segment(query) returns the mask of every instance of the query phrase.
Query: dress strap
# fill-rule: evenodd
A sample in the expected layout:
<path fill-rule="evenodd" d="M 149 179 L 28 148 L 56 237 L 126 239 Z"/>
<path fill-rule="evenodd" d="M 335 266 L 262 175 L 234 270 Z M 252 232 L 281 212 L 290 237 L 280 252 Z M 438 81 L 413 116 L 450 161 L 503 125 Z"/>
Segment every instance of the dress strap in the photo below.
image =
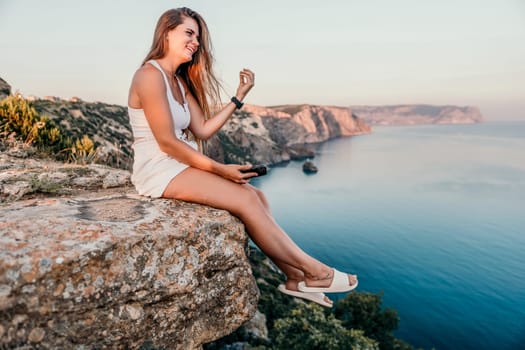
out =
<path fill-rule="evenodd" d="M 179 79 L 178 75 L 177 77 L 176 75 L 175 77 L 178 83 L 183 99 L 184 104 L 187 104 L 186 95 L 186 93 L 183 85 Z"/>
<path fill-rule="evenodd" d="M 173 98 L 173 94 L 170 87 L 169 80 L 165 72 L 157 61 L 152 59 L 146 62 L 151 64 L 159 70 L 162 74 L 170 96 Z M 175 77 L 180 88 L 184 104 L 187 104 L 184 87 L 177 76 L 175 74 Z"/>
<path fill-rule="evenodd" d="M 168 78 L 166 74 L 158 62 L 152 59 L 146 62 L 149 63 L 155 67 L 161 72 L 164 79 L 166 85 L 170 92 L 171 94 L 171 89 L 170 87 Z"/>

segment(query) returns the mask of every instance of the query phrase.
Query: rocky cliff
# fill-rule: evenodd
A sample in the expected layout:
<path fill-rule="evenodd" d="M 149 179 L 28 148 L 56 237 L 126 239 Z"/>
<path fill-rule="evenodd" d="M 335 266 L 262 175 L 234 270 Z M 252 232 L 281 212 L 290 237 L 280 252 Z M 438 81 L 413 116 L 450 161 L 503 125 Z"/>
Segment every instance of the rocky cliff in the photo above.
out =
<path fill-rule="evenodd" d="M 390 106 L 351 106 L 354 113 L 367 123 L 371 125 L 404 125 L 427 124 L 462 124 L 479 123 L 484 121 L 480 111 L 477 107 L 465 106 L 448 106 L 420 105 L 392 105 Z"/>
<path fill-rule="evenodd" d="M 4 80 L 0 77 L 0 100 L 10 95 L 11 93 L 11 86 Z"/>
<path fill-rule="evenodd" d="M 264 163 L 271 164 L 315 155 L 312 146 L 334 138 L 355 135 L 370 133 L 371 129 L 348 108 L 310 105 L 290 105 L 270 107 L 264 107 L 246 104 L 242 111 L 235 117 L 229 120 L 214 139 L 210 140 L 208 151 L 214 158 L 229 162 L 240 162 L 245 160 L 254 163 Z"/>
<path fill-rule="evenodd" d="M 372 130 L 348 108 L 308 105 L 265 107 L 246 105 L 241 111 L 236 112 L 216 135 L 207 142 L 206 154 L 219 161 L 233 163 L 245 163 L 243 162 L 274 164 L 294 159 L 314 156 L 314 145 L 334 138 L 368 133 Z M 74 139 L 80 138 L 85 134 L 94 140 L 98 148 L 99 161 L 119 168 L 130 170 L 132 165 L 132 135 L 126 108 L 122 106 L 78 101 L 36 99 L 33 103 L 38 112 L 48 117 L 66 131 L 66 135 Z"/>
<path fill-rule="evenodd" d="M 99 102 L 69 101 L 59 99 L 54 101 L 38 99 L 33 102 L 35 108 L 39 113 L 48 117 L 61 127 L 61 129 L 66 131 L 66 135 L 74 139 L 82 138 L 84 134 L 89 136 L 97 145 L 99 162 L 120 168 L 130 170 L 132 166 L 132 133 L 126 108 L 122 106 L 107 104 Z"/>
<path fill-rule="evenodd" d="M 24 160 L 3 154 L 1 163 L 2 175 L 0 186 L 6 200 L 0 209 L 0 348 L 16 348 L 26 346 L 34 348 L 137 348 L 145 344 L 155 348 L 192 349 L 230 333 L 256 314 L 258 292 L 246 254 L 248 241 L 243 224 L 227 212 L 199 205 L 167 200 L 150 200 L 136 195 L 131 188 L 123 186 L 129 178 L 123 170 L 103 169 L 104 176 L 92 168 L 33 160 L 24 168 Z M 74 194 L 56 197 L 43 197 L 38 193 L 27 192 L 24 200 L 12 201 L 13 188 L 31 189 L 31 181 L 41 181 L 77 190 Z M 98 187 L 107 179 L 120 179 L 118 188 L 105 190 Z"/>

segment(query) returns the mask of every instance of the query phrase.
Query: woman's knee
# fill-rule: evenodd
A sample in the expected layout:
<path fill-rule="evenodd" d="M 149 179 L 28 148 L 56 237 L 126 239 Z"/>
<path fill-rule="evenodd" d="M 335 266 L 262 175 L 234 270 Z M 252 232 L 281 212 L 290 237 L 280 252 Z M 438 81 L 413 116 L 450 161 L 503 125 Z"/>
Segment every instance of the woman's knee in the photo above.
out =
<path fill-rule="evenodd" d="M 265 207 L 264 206 L 256 189 L 250 186 L 242 186 L 242 190 L 237 194 L 241 198 L 235 198 L 238 200 L 239 206 L 238 210 L 240 214 L 252 214 L 254 210 Z"/>
<path fill-rule="evenodd" d="M 261 199 L 259 193 L 260 191 L 253 187 L 246 187 L 243 189 L 247 192 L 245 193 L 246 197 L 246 202 L 250 204 L 255 205 L 255 204 L 260 205 L 261 203 Z"/>
<path fill-rule="evenodd" d="M 255 187 L 252 187 L 252 188 L 260 199 L 261 199 L 261 201 L 265 202 L 266 200 L 264 193 L 259 189 Z"/>
<path fill-rule="evenodd" d="M 270 212 L 270 206 L 268 201 L 263 191 L 260 190 L 256 188 L 256 191 L 260 199 L 262 204 L 267 211 Z"/>
<path fill-rule="evenodd" d="M 263 206 L 267 207 L 267 200 L 263 192 L 259 189 L 251 185 L 250 185 L 246 187 L 248 187 L 255 192 L 259 199 L 263 205 Z"/>

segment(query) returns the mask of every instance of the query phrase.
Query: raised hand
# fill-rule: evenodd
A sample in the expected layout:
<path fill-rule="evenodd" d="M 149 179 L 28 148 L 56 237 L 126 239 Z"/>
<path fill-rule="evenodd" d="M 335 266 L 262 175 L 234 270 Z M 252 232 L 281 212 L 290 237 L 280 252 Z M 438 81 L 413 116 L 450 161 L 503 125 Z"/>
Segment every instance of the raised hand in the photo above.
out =
<path fill-rule="evenodd" d="M 244 69 L 240 71 L 240 79 L 236 94 L 237 98 L 242 101 L 254 85 L 254 81 L 255 77 L 254 73 L 250 70 L 245 68 Z"/>

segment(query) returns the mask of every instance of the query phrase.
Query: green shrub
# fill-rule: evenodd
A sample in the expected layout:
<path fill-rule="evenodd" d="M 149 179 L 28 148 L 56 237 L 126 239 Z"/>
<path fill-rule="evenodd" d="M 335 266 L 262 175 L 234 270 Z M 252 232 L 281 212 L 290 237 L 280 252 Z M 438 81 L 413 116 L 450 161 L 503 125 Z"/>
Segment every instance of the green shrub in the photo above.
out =
<path fill-rule="evenodd" d="M 341 321 L 337 320 L 332 314 L 325 314 L 319 305 L 310 303 L 308 304 L 300 304 L 291 311 L 288 317 L 282 318 L 275 321 L 275 349 L 297 350 L 315 350 L 319 349 L 330 350 L 349 350 L 353 349 L 368 350 L 379 350 L 378 345 L 375 341 L 365 337 L 363 331 L 343 328 Z"/>
<path fill-rule="evenodd" d="M 72 143 L 71 138 L 63 136 L 66 134 L 53 121 L 46 117 L 39 115 L 31 103 L 19 95 L 12 95 L 0 101 L 0 141 L 6 142 L 6 140 L 15 138 L 18 142 L 22 142 L 28 146 L 33 146 L 40 151 L 43 155 L 52 157 L 59 160 L 68 160 L 75 163 L 85 164 L 95 162 L 98 158 L 98 153 L 92 140 L 86 135 Z"/>
<path fill-rule="evenodd" d="M 50 120 L 44 116 L 40 116 L 33 107 L 30 102 L 17 95 L 13 95 L 6 98 L 0 102 L 0 134 L 4 139 L 14 134 L 16 139 L 27 145 L 35 146 L 38 149 L 47 151 L 49 153 L 57 153 L 68 146 L 68 139 L 63 137 L 59 128 Z"/>
<path fill-rule="evenodd" d="M 379 344 L 381 350 L 391 350 L 389 349 L 404 350 L 413 349 L 413 347 L 398 339 L 393 336 L 393 331 L 398 328 L 399 318 L 395 310 L 388 308 L 383 309 L 381 305 L 382 303 L 382 296 L 380 293 L 376 294 L 360 292 L 358 293 L 349 293 L 341 300 L 335 304 L 335 317 L 342 322 L 343 326 L 348 329 L 358 329 L 363 330 L 366 337 L 376 340 Z"/>
<path fill-rule="evenodd" d="M 86 135 L 84 135 L 83 138 L 74 142 L 71 148 L 69 148 L 69 161 L 74 163 L 83 165 L 95 162 L 98 158 L 98 153 L 92 140 Z"/>

